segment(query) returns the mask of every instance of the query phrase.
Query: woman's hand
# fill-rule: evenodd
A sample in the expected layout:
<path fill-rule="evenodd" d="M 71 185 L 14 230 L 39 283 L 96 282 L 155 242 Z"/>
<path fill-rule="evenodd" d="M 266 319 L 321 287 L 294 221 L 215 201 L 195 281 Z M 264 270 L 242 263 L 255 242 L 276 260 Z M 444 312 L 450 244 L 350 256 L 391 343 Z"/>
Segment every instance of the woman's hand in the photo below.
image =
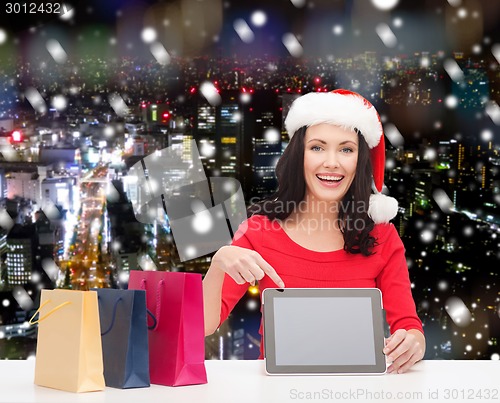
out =
<path fill-rule="evenodd" d="M 423 358 L 425 351 L 425 337 L 421 332 L 415 329 L 408 330 L 399 329 L 390 336 L 386 341 L 386 345 L 383 351 L 391 363 L 387 370 L 387 373 L 397 372 L 398 373 L 403 373 L 405 372 L 418 361 Z"/>
<path fill-rule="evenodd" d="M 256 280 L 260 280 L 267 274 L 279 288 L 284 288 L 284 283 L 272 266 L 267 263 L 258 252 L 245 248 L 234 246 L 224 246 L 213 256 L 212 263 L 214 266 L 226 273 L 238 284 L 243 284 L 247 282 L 255 286 Z"/>

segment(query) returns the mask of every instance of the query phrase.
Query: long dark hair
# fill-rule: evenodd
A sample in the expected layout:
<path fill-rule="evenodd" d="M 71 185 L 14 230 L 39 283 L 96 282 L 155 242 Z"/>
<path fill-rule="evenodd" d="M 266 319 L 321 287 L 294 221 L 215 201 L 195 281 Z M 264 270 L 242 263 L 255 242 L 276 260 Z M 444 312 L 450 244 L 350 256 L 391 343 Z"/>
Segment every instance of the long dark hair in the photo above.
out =
<path fill-rule="evenodd" d="M 340 204 L 339 219 L 344 239 L 344 251 L 355 254 L 360 253 L 366 256 L 371 255 L 376 240 L 370 234 L 374 226 L 374 222 L 367 213 L 371 191 L 372 170 L 370 160 L 369 148 L 361 133 L 358 131 L 358 158 L 355 176 L 351 185 Z M 296 131 L 276 166 L 276 175 L 278 182 L 278 190 L 268 198 L 249 207 L 247 216 L 258 215 L 263 215 L 271 219 L 285 220 L 304 199 L 306 190 L 306 185 L 304 177 L 304 138 L 307 127 L 305 126 Z"/>

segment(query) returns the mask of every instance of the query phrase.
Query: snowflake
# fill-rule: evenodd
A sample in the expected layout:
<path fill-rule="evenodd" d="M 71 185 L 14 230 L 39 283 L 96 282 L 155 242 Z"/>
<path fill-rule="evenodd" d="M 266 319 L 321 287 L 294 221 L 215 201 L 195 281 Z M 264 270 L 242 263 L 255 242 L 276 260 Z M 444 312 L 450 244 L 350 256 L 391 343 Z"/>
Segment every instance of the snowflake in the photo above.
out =
<path fill-rule="evenodd" d="M 2 29 L 0 29 L 0 45 L 4 44 L 6 42 L 8 37 L 6 31 Z"/>
<path fill-rule="evenodd" d="M 302 56 L 303 52 L 303 48 L 302 46 L 295 35 L 291 33 L 285 33 L 282 38 L 282 42 L 290 54 L 295 57 L 299 57 Z"/>
<path fill-rule="evenodd" d="M 47 107 L 45 101 L 38 90 L 32 87 L 28 87 L 25 92 L 25 95 L 28 101 L 31 105 L 38 113 L 43 114 L 47 112 Z"/>
<path fill-rule="evenodd" d="M 500 125 L 500 108 L 498 104 L 494 101 L 493 100 L 489 102 L 485 109 L 486 114 L 487 114 L 496 125 Z"/>
<path fill-rule="evenodd" d="M 31 309 L 33 305 L 33 301 L 32 300 L 24 288 L 20 286 L 15 286 L 12 292 L 13 296 L 16 300 L 18 304 L 23 310 L 27 310 Z"/>
<path fill-rule="evenodd" d="M 343 33 L 343 29 L 342 25 L 337 25 L 339 24 L 332 26 L 332 30 L 333 34 L 338 36 L 342 34 Z"/>
<path fill-rule="evenodd" d="M 435 237 L 434 233 L 430 230 L 425 230 L 421 232 L 420 237 L 424 243 L 431 243 L 433 240 L 434 242 Z"/>
<path fill-rule="evenodd" d="M 150 45 L 150 50 L 152 54 L 160 65 L 165 65 L 169 64 L 171 60 L 171 56 L 170 55 L 163 45 L 159 42 L 155 42 Z"/>
<path fill-rule="evenodd" d="M 486 129 L 481 132 L 480 136 L 483 141 L 488 142 L 492 140 L 493 138 L 493 133 L 491 130 L 487 129 Z"/>
<path fill-rule="evenodd" d="M 457 107 L 459 103 L 459 101 L 457 97 L 453 95 L 448 95 L 445 99 L 445 101 L 444 102 L 446 107 L 450 109 L 453 109 Z"/>
<path fill-rule="evenodd" d="M 184 251 L 185 255 L 189 258 L 189 257 L 193 257 L 196 256 L 197 252 L 196 248 L 193 246 L 187 246 Z"/>
<path fill-rule="evenodd" d="M 59 14 L 59 18 L 64 21 L 68 21 L 72 19 L 74 17 L 75 13 L 75 8 L 69 4 L 63 3 L 61 6 L 61 11 L 63 11 Z"/>
<path fill-rule="evenodd" d="M 155 29 L 151 27 L 146 27 L 142 30 L 141 35 L 141 39 L 142 39 L 144 43 L 151 43 L 155 41 L 157 37 L 157 33 Z"/>
<path fill-rule="evenodd" d="M 204 81 L 200 86 L 200 91 L 202 94 L 212 106 L 216 106 L 220 104 L 222 102 L 221 97 L 218 92 L 214 84 L 208 81 Z"/>
<path fill-rule="evenodd" d="M 52 98 L 52 106 L 58 111 L 63 111 L 67 106 L 67 100 L 65 96 L 61 95 L 57 95 Z"/>
<path fill-rule="evenodd" d="M 127 115 L 128 111 L 128 107 L 125 102 L 123 98 L 117 93 L 111 93 L 108 97 L 108 101 L 115 112 L 118 116 L 123 116 Z"/>
<path fill-rule="evenodd" d="M 253 12 L 251 16 L 251 21 L 254 26 L 260 27 L 266 24 L 267 20 L 267 16 L 266 13 L 261 10 L 257 10 Z"/>
<path fill-rule="evenodd" d="M 391 48 L 395 47 L 397 44 L 397 38 L 391 29 L 388 24 L 383 23 L 381 23 L 376 26 L 375 31 L 386 47 Z"/>
<path fill-rule="evenodd" d="M 192 228 L 196 233 L 201 234 L 206 234 L 212 229 L 213 225 L 213 221 L 212 216 L 210 212 L 202 201 L 198 199 L 196 199 L 191 202 L 191 210 L 195 213 L 192 219 L 191 224 Z"/>
<path fill-rule="evenodd" d="M 462 81 L 464 78 L 464 74 L 460 67 L 454 59 L 449 58 L 444 61 L 444 65 L 443 65 L 445 70 L 452 80 L 457 81 Z"/>
<path fill-rule="evenodd" d="M 297 8 L 301 8 L 306 4 L 306 0 L 290 0 L 295 7 Z"/>
<path fill-rule="evenodd" d="M 53 259 L 49 258 L 45 258 L 42 262 L 42 267 L 43 269 L 51 280 L 54 281 L 58 278 L 59 271 L 59 267 L 56 264 Z"/>
<path fill-rule="evenodd" d="M 445 309 L 453 321 L 457 326 L 464 327 L 468 325 L 471 321 L 471 314 L 469 310 L 466 306 L 464 302 L 458 297 L 453 296 L 449 298 L 446 302 Z"/>
<path fill-rule="evenodd" d="M 252 30 L 246 22 L 246 21 L 242 19 L 238 19 L 233 22 L 233 27 L 238 35 L 242 41 L 246 43 L 250 43 L 254 41 L 255 36 Z"/>
<path fill-rule="evenodd" d="M 67 60 L 68 56 L 66 52 L 60 43 L 55 39 L 49 39 L 46 44 L 46 48 L 49 53 L 52 57 L 56 63 L 61 64 L 65 63 Z"/>
<path fill-rule="evenodd" d="M 386 136 L 392 145 L 395 147 L 403 146 L 404 144 L 404 138 L 400 132 L 394 124 L 387 124 L 384 129 Z"/>

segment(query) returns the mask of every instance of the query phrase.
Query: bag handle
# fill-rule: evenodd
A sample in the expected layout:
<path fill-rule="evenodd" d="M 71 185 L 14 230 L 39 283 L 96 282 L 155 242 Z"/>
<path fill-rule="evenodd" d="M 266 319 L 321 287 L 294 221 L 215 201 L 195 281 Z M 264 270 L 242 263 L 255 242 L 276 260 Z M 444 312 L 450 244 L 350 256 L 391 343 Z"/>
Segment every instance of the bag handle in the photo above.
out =
<path fill-rule="evenodd" d="M 40 311 L 44 306 L 51 302 L 51 300 L 48 300 L 41 304 L 37 310 L 30 319 L 28 323 L 32 325 L 39 323 L 54 313 L 58 310 L 67 305 L 71 304 L 71 301 L 67 301 L 57 306 L 50 311 L 43 317 L 39 317 L 39 319 L 35 321 L 34 320 L 35 317 Z"/>
<path fill-rule="evenodd" d="M 156 310 L 155 314 L 148 310 L 147 311 L 148 315 L 150 315 L 154 321 L 154 323 L 152 326 L 148 326 L 148 329 L 153 331 L 157 329 L 161 311 L 161 304 L 162 290 L 164 286 L 164 281 L 162 278 L 158 283 L 156 298 Z M 141 289 L 146 290 L 146 279 L 142 279 L 141 282 Z"/>
<path fill-rule="evenodd" d="M 105 332 L 101 332 L 101 336 L 104 336 L 109 333 L 112 329 L 114 325 L 116 317 L 116 313 L 119 301 L 123 301 L 122 297 L 119 297 L 116 301 L 113 308 L 113 311 L 111 323 L 109 327 Z M 97 299 L 101 299 L 99 295 Z"/>
<path fill-rule="evenodd" d="M 157 324 L 157 320 L 153 313 L 148 309 L 146 309 L 147 313 L 153 320 L 154 324 L 150 326 L 148 324 L 148 330 L 154 330 L 156 328 Z"/>

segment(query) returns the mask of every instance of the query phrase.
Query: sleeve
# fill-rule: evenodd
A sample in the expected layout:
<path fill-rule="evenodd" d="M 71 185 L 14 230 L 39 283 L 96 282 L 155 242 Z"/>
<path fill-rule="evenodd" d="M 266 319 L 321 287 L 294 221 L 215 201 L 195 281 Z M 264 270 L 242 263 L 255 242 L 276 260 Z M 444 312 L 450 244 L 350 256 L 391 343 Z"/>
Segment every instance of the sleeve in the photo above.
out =
<path fill-rule="evenodd" d="M 235 282 L 230 276 L 226 274 L 224 279 L 221 296 L 221 309 L 219 326 L 225 321 L 233 309 L 234 307 L 243 296 L 247 290 L 249 285 L 247 283 L 240 285 Z M 257 230 L 253 224 L 253 218 L 250 218 L 241 224 L 238 229 L 233 238 L 231 245 L 245 248 L 255 250 L 252 240 L 255 242 L 256 232 Z"/>
<path fill-rule="evenodd" d="M 377 286 L 382 292 L 383 303 L 386 314 L 386 318 L 390 328 L 391 334 L 398 329 L 406 329 L 404 330 L 417 329 L 423 333 L 422 323 L 417 315 L 416 310 L 415 303 L 412 296 L 408 269 L 405 256 L 405 251 L 404 246 L 394 226 L 395 225 L 388 224 L 386 233 L 381 238 L 379 242 L 384 266 L 381 271 L 376 280 Z"/>

